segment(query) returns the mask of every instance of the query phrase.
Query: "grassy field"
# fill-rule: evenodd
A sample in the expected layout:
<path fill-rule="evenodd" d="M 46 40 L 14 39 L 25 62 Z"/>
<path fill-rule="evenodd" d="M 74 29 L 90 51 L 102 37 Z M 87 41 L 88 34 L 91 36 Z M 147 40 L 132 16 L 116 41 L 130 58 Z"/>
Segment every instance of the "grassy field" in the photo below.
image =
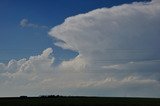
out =
<path fill-rule="evenodd" d="M 45 97 L 28 97 L 24 98 L 20 97 L 22 98 L 0 98 L 0 106 L 160 106 L 160 99 L 148 98 L 118 98 L 100 97 L 49 97 L 51 98 Z"/>

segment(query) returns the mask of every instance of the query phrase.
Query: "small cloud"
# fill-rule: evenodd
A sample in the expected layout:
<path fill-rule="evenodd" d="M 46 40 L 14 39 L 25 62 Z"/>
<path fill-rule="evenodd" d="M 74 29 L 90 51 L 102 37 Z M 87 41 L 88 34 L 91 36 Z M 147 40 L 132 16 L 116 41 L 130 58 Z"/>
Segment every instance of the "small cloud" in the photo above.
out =
<path fill-rule="evenodd" d="M 20 22 L 20 26 L 23 27 L 30 27 L 35 28 L 48 29 L 48 26 L 35 24 L 28 21 L 28 19 L 22 19 Z"/>
<path fill-rule="evenodd" d="M 20 25 L 23 27 L 29 26 L 28 25 L 28 20 L 27 19 L 23 19 L 20 21 Z"/>

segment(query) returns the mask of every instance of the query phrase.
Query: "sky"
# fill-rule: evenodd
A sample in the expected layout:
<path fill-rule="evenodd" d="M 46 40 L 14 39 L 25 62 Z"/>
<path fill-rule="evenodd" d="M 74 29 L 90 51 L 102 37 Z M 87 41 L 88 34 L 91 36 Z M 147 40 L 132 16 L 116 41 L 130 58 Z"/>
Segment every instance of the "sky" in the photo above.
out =
<path fill-rule="evenodd" d="M 64 50 L 53 45 L 53 43 L 56 39 L 49 37 L 47 33 L 53 27 L 59 24 L 63 23 L 66 18 L 72 16 L 88 12 L 95 9 L 105 7 L 110 7 L 116 5 L 122 4 L 127 1 L 127 3 L 131 3 L 135 0 L 100 0 L 102 1 L 94 0 L 75 0 L 70 0 L 68 3 L 68 0 L 35 0 L 34 1 L 28 0 L 20 0 L 22 1 L 16 0 L 1 0 L 0 5 L 0 18 L 1 16 L 0 23 L 1 23 L 0 28 L 0 49 L 1 53 L 0 54 L 0 62 L 7 62 L 12 59 L 20 59 L 25 57 L 26 58 L 30 57 L 32 55 L 36 55 L 43 51 L 45 49 L 49 47 L 51 47 L 54 49 L 55 55 L 58 58 L 68 59 L 73 57 L 77 55 L 78 54 L 74 52 L 69 50 Z M 30 23 L 41 26 L 45 26 L 48 28 L 41 28 L 25 27 L 25 28 L 20 25 L 20 21 L 24 20 L 22 19 L 27 19 Z M 63 54 L 67 53 L 67 55 Z"/>
<path fill-rule="evenodd" d="M 75 0 L 33 0 L 35 1 L 27 0 L 1 0 L 0 3 L 0 96 L 16 96 L 25 95 L 29 96 L 48 95 L 54 94 L 61 95 L 88 96 L 134 97 L 160 97 L 159 88 L 160 90 L 160 50 L 159 46 L 160 34 L 160 0 Z"/>

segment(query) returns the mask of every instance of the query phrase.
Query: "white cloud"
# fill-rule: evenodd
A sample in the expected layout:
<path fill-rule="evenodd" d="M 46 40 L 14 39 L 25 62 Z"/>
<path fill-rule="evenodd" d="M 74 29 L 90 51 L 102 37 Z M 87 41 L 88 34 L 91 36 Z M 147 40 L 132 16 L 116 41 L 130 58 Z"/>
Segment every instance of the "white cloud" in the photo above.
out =
<path fill-rule="evenodd" d="M 29 19 L 22 19 L 20 22 L 20 26 L 24 27 L 28 27 L 37 28 L 48 29 L 48 26 L 35 24 L 33 23 L 31 23 L 27 20 Z"/>
<path fill-rule="evenodd" d="M 159 85 L 159 72 L 160 66 L 159 68 L 160 62 L 159 63 L 160 55 L 160 51 L 158 46 L 160 38 L 159 33 L 160 35 L 160 5 L 159 7 L 160 2 L 157 0 L 153 0 L 152 2 L 144 3 L 140 3 L 126 4 L 119 6 L 115 6 L 111 8 L 107 8 L 97 9 L 85 14 L 82 14 L 67 18 L 62 24 L 55 27 L 50 30 L 49 34 L 53 37 L 58 39 L 63 42 L 57 42 L 54 44 L 65 49 L 69 49 L 77 51 L 86 61 L 89 61 L 90 66 L 87 66 L 88 73 L 93 73 L 89 76 L 92 77 L 91 86 L 93 83 L 105 78 L 106 77 L 111 77 L 115 79 L 121 81 L 118 83 L 126 83 L 123 79 L 129 76 L 134 75 L 143 79 L 138 79 L 134 80 L 137 89 L 140 81 L 143 86 L 143 84 L 147 86 L 147 91 L 152 90 L 149 86 L 152 80 L 158 89 Z M 145 88 L 139 86 L 140 91 Z M 132 89 L 127 89 L 127 91 L 135 91 Z M 130 87 L 130 79 L 127 83 Z M 87 85 L 91 82 L 85 81 Z M 147 83 L 145 82 L 150 81 Z"/>
<path fill-rule="evenodd" d="M 63 61 L 59 67 L 60 70 L 64 70 L 67 71 L 65 70 L 72 71 L 74 72 L 75 71 L 81 71 L 79 72 L 84 71 L 87 69 L 87 65 L 90 63 L 87 63 L 87 62 L 82 56 L 78 55 L 78 56 L 71 60 L 67 61 Z"/>
<path fill-rule="evenodd" d="M 21 77 L 22 79 L 18 79 L 21 80 L 23 79 L 23 76 L 28 77 L 28 78 L 33 77 L 35 77 L 37 75 L 47 73 L 51 71 L 52 69 L 53 71 L 52 67 L 51 67 L 54 61 L 54 57 L 51 56 L 52 52 L 52 50 L 53 49 L 49 48 L 45 50 L 44 50 L 42 54 L 37 56 L 32 56 L 27 60 L 28 59 L 23 59 L 16 61 L 18 60 L 13 60 L 9 61 L 7 65 L 1 63 L 0 68 L 0 69 L 4 69 L 6 71 L 2 71 L 2 76 L 8 77 L 10 79 L 11 77 L 11 80 L 16 79 L 18 78 L 16 77 Z M 26 81 L 29 80 L 31 79 L 26 79 Z M 19 82 L 20 81 L 16 82 L 19 83 Z M 29 74 L 29 77 L 28 76 Z"/>
<path fill-rule="evenodd" d="M 141 3 L 125 4 L 120 6 L 116 6 L 111 8 L 107 8 L 97 9 L 85 14 L 82 14 L 65 19 L 65 22 L 53 28 L 49 33 L 52 36 L 65 42 L 59 42 L 55 43 L 56 45 L 66 49 L 70 49 L 78 51 L 81 55 L 88 59 L 92 59 L 94 61 L 100 61 L 104 60 L 110 63 L 113 62 L 118 62 L 125 61 L 123 62 L 136 61 L 146 60 L 159 59 L 160 57 L 159 52 L 160 52 L 158 47 L 160 38 L 159 36 L 160 30 L 159 31 L 160 23 L 160 14 L 159 9 L 160 11 L 159 3 L 153 3 L 156 1 L 149 3 Z"/>
<path fill-rule="evenodd" d="M 101 70 L 98 72 L 103 73 L 107 72 L 113 74 L 117 70 L 121 70 L 121 73 L 128 73 L 120 69 L 116 69 L 118 64 L 123 64 L 123 66 L 127 68 L 126 70 L 133 74 L 137 69 L 136 73 L 140 70 L 144 72 L 138 72 L 142 75 L 150 72 L 156 74 L 160 68 L 159 65 L 159 61 L 152 62 L 152 60 L 160 60 L 160 51 L 158 46 L 160 38 L 159 34 L 160 32 L 159 28 L 160 28 L 160 11 L 159 1 L 154 1 L 147 3 L 141 3 L 125 4 L 120 6 L 116 6 L 111 8 L 107 8 L 97 9 L 85 14 L 81 14 L 76 16 L 70 17 L 65 20 L 65 22 L 60 25 L 53 28 L 49 33 L 52 36 L 64 42 L 57 42 L 56 45 L 66 49 L 70 49 L 78 51 L 81 56 L 86 60 L 90 62 L 91 65 L 89 70 L 94 71 Z M 128 65 L 129 62 L 139 62 L 134 64 L 134 66 Z M 103 69 L 104 65 L 106 67 L 112 67 L 112 69 Z M 146 69 L 147 65 L 152 67 Z M 142 61 L 149 61 L 141 64 Z M 132 70 L 131 72 L 128 70 Z"/>

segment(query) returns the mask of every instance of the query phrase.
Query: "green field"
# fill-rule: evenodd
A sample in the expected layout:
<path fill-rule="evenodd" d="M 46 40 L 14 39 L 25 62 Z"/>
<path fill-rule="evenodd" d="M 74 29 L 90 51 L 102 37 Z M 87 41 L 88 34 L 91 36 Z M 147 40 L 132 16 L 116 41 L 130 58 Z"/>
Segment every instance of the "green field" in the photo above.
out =
<path fill-rule="evenodd" d="M 0 98 L 0 106 L 160 106 L 160 99 L 150 98 L 118 98 L 100 97 L 50 97 L 52 98 L 44 97 L 28 97 L 26 98 Z"/>

